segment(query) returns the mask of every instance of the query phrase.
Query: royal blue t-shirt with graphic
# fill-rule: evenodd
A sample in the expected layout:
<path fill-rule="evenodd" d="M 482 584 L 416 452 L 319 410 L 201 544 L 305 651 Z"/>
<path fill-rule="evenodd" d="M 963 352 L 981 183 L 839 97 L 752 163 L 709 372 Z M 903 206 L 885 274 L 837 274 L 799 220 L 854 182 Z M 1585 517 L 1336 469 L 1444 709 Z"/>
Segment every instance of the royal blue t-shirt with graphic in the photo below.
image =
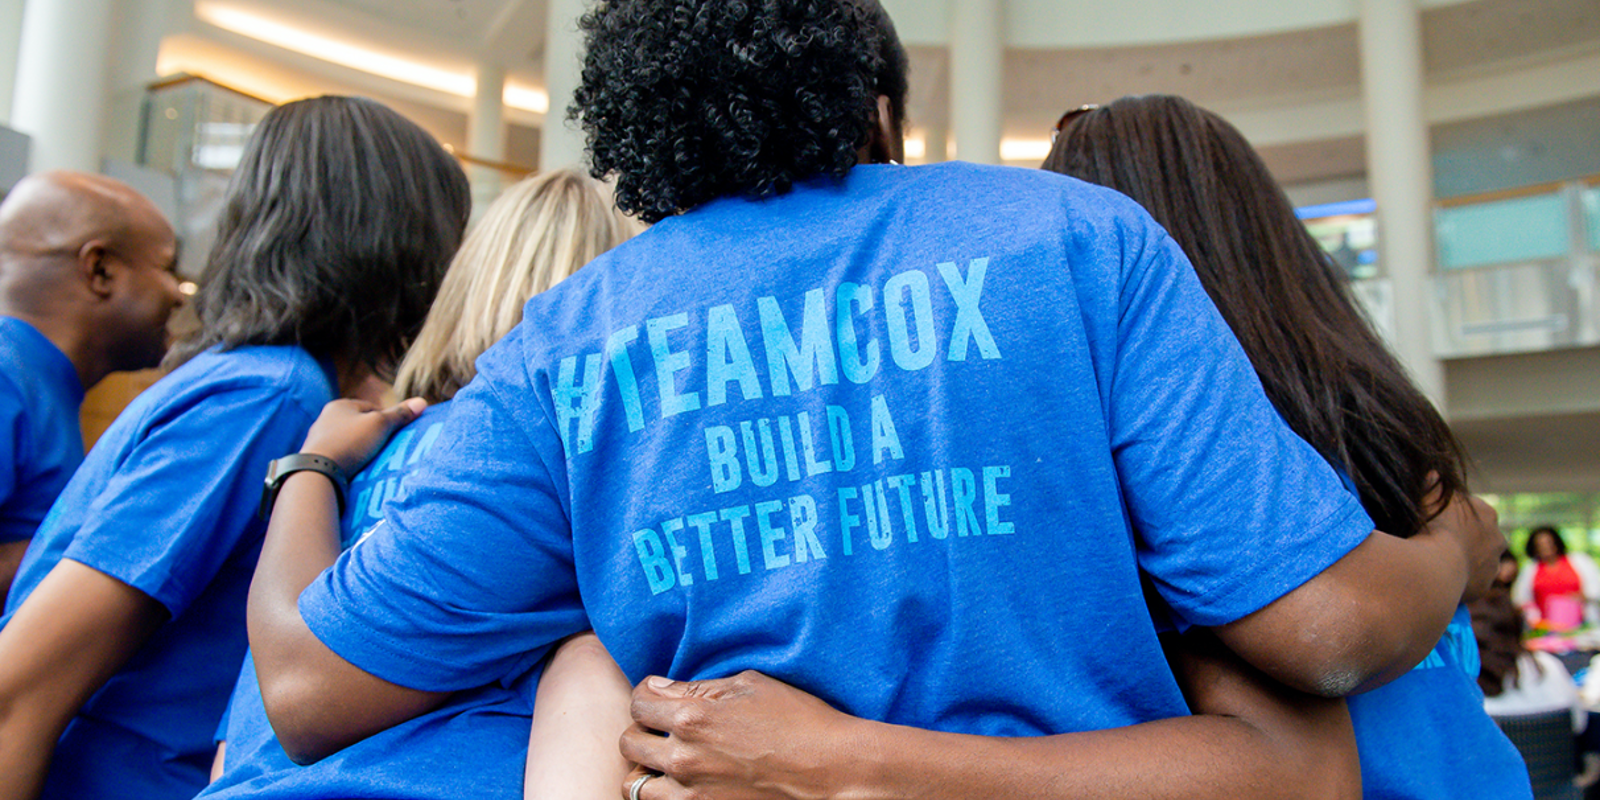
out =
<path fill-rule="evenodd" d="M 267 463 L 299 448 L 313 420 L 334 395 L 333 371 L 296 346 L 210 350 L 191 359 L 136 398 L 101 437 L 42 524 L 22 564 L 6 607 L 5 624 L 58 562 L 69 558 L 112 577 L 159 601 L 171 616 L 119 671 L 83 705 L 58 741 L 42 796 L 49 799 L 107 797 L 155 800 L 189 799 L 206 784 L 214 750 L 213 735 L 235 681 L 246 646 L 244 604 L 265 529 L 257 513 Z"/>
<path fill-rule="evenodd" d="M 0 542 L 24 541 L 32 537 L 53 503 L 83 459 L 85 449 L 78 416 L 85 392 L 75 367 L 65 354 L 29 323 L 10 317 L 0 317 Z"/>
<path fill-rule="evenodd" d="M 1119 194 L 1046 172 L 951 163 L 924 167 L 864 166 L 765 200 L 726 198 L 663 221 L 527 304 L 523 324 L 478 360 L 479 377 L 459 394 L 433 452 L 372 538 L 344 555 L 300 596 L 301 613 L 318 637 L 347 660 L 382 678 L 418 689 L 449 690 L 517 679 L 560 637 L 592 627 L 633 681 L 653 672 L 687 680 L 761 669 L 859 716 L 941 730 L 1016 736 L 1107 728 L 1187 714 L 1141 593 L 1141 569 L 1168 604 L 1194 624 L 1222 625 L 1259 609 L 1325 569 L 1370 535 L 1372 523 L 1326 462 L 1284 425 L 1178 247 L 1138 206 Z"/>
<path fill-rule="evenodd" d="M 1366 800 L 1529 800 L 1532 796 L 1527 769 L 1521 755 L 1484 710 L 1482 693 L 1478 686 L 1479 655 L 1466 606 L 1459 606 L 1443 638 L 1433 651 L 1411 671 L 1380 688 L 1348 699 L 1362 769 L 1363 795 Z"/>
<path fill-rule="evenodd" d="M 459 798 L 521 798 L 531 710 L 524 696 L 532 697 L 536 673 L 526 678 L 530 686 L 510 688 L 495 685 L 453 697 L 444 707 L 367 738 L 305 768 L 292 763 L 269 727 L 253 662 L 247 657 L 230 704 L 223 738 L 227 743 L 224 774 L 199 797 L 306 800 L 334 797 L 382 797 L 391 800 L 455 800 Z M 342 547 L 354 547 L 380 522 L 383 506 L 405 494 L 407 476 L 429 453 L 442 428 L 447 403 L 433 406 L 393 436 L 382 451 L 351 481 L 350 498 L 342 524 Z"/>

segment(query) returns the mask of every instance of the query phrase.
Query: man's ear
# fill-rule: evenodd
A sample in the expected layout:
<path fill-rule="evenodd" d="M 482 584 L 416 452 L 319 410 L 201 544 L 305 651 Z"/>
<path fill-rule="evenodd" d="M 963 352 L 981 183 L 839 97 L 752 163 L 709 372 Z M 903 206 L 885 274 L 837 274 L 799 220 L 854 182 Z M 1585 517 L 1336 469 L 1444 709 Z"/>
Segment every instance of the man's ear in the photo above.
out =
<path fill-rule="evenodd" d="M 80 271 L 91 293 L 100 298 L 108 298 L 114 293 L 116 284 L 115 265 L 104 242 L 92 239 L 81 247 L 78 256 Z"/>

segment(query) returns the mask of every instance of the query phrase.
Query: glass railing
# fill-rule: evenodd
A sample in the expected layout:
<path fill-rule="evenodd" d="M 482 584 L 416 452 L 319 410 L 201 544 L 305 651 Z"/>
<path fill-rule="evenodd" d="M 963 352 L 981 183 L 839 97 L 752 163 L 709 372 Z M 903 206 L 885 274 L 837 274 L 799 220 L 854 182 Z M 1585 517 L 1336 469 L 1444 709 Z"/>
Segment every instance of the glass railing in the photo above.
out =
<path fill-rule="evenodd" d="M 1589 250 L 1593 252 L 1600 252 L 1600 178 L 1589 180 L 1581 194 L 1581 200 Z"/>
<path fill-rule="evenodd" d="M 1443 205 L 1435 210 L 1436 242 L 1439 268 L 1446 270 L 1557 258 L 1567 255 L 1571 247 L 1570 201 L 1563 188 L 1538 193 L 1474 203 Z"/>
<path fill-rule="evenodd" d="M 1588 179 L 1443 201 L 1435 208 L 1437 272 L 1433 279 L 1435 311 L 1433 321 L 1435 351 L 1442 358 L 1529 352 L 1600 344 L 1600 309 L 1597 305 L 1597 288 L 1600 284 L 1600 180 Z"/>
<path fill-rule="evenodd" d="M 221 209 L 228 182 L 242 155 L 244 145 L 257 123 L 273 106 L 268 101 L 197 76 L 183 75 L 149 85 L 143 104 L 141 133 L 137 161 L 142 166 L 173 175 L 176 203 L 174 225 L 181 241 L 179 273 L 191 277 L 199 275 L 215 235 L 215 224 Z"/>

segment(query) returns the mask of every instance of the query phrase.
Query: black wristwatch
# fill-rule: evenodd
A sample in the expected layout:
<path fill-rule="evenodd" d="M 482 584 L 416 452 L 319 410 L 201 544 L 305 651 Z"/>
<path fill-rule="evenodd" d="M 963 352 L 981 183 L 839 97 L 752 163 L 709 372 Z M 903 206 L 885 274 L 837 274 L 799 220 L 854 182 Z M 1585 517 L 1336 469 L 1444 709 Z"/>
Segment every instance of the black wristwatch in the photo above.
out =
<path fill-rule="evenodd" d="M 331 459 L 317 454 L 298 453 L 269 462 L 261 502 L 260 515 L 263 520 L 269 518 L 274 503 L 284 480 L 293 473 L 304 471 L 316 472 L 325 476 L 332 482 L 338 502 L 340 517 L 344 516 L 349 479 L 337 463 Z"/>

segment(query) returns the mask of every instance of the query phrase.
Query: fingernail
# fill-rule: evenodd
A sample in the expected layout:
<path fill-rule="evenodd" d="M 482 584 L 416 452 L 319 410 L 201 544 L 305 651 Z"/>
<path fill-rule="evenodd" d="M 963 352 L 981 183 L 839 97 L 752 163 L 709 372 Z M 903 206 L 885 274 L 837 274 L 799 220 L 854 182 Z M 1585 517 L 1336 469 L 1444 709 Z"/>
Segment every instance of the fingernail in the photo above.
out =
<path fill-rule="evenodd" d="M 671 687 L 675 682 L 667 678 L 659 676 L 651 676 L 646 678 L 647 685 L 654 689 L 665 689 Z"/>

